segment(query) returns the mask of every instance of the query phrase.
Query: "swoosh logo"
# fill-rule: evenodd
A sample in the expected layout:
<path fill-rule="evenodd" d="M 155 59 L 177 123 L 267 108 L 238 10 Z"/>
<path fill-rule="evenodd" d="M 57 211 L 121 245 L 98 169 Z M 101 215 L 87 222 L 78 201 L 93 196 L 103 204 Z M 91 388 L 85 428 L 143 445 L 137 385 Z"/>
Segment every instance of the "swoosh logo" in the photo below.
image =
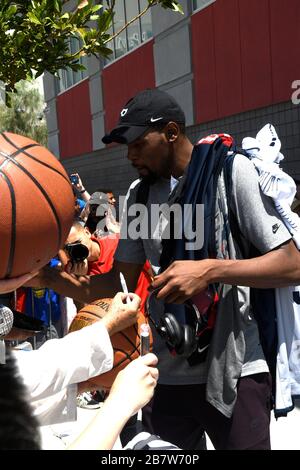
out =
<path fill-rule="evenodd" d="M 160 118 L 151 118 L 150 120 L 151 122 L 155 122 L 160 120 L 164 118 L 162 117 L 158 117 Z"/>
<path fill-rule="evenodd" d="M 198 348 L 198 352 L 201 353 L 206 350 L 209 346 L 209 344 L 207 345 L 206 346 L 202 348 Z"/>

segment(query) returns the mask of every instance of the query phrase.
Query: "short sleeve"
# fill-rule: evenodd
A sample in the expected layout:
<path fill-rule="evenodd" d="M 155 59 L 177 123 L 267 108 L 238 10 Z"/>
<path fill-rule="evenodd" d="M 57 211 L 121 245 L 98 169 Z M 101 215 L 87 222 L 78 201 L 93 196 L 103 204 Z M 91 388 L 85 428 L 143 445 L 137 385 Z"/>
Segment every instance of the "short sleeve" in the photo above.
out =
<path fill-rule="evenodd" d="M 262 254 L 267 253 L 291 239 L 291 235 L 279 215 L 276 209 L 272 199 L 262 193 L 259 184 L 258 174 L 252 162 L 246 157 L 242 155 L 236 155 L 233 163 L 232 176 L 232 193 L 231 206 L 236 216 L 239 227 L 246 240 L 256 247 Z"/>

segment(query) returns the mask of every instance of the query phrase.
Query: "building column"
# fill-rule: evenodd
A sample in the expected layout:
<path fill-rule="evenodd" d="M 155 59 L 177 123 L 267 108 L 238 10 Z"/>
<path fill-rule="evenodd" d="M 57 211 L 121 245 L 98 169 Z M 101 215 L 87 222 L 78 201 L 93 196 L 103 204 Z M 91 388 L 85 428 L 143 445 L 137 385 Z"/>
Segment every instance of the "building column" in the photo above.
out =
<path fill-rule="evenodd" d="M 59 159 L 60 158 L 59 135 L 59 131 L 57 117 L 56 103 L 57 89 L 56 79 L 51 73 L 45 72 L 43 80 L 44 90 L 44 98 L 46 103 L 45 114 L 47 124 L 48 134 L 48 147 L 51 152 Z"/>

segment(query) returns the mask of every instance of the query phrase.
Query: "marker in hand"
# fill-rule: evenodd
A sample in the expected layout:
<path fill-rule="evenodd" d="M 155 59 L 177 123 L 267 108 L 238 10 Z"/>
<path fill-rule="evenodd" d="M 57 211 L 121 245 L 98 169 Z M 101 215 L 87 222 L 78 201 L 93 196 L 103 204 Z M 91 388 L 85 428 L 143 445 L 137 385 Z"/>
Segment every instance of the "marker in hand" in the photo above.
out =
<path fill-rule="evenodd" d="M 126 299 L 126 303 L 128 304 L 132 301 L 130 299 L 128 290 L 126 282 L 123 274 L 120 271 L 120 281 L 122 288 L 123 292 L 127 295 Z"/>
<path fill-rule="evenodd" d="M 142 356 L 150 352 L 150 328 L 149 324 L 143 323 L 140 327 L 140 355 Z"/>

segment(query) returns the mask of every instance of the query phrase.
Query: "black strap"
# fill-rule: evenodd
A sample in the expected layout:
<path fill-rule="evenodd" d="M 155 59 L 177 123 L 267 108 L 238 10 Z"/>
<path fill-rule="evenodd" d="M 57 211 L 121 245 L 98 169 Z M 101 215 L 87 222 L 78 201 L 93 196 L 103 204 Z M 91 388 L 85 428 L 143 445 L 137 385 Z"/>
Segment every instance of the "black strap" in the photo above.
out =
<path fill-rule="evenodd" d="M 141 180 L 138 186 L 136 198 L 136 204 L 141 204 L 146 205 L 148 200 L 151 182 L 148 178 L 147 178 Z"/>

